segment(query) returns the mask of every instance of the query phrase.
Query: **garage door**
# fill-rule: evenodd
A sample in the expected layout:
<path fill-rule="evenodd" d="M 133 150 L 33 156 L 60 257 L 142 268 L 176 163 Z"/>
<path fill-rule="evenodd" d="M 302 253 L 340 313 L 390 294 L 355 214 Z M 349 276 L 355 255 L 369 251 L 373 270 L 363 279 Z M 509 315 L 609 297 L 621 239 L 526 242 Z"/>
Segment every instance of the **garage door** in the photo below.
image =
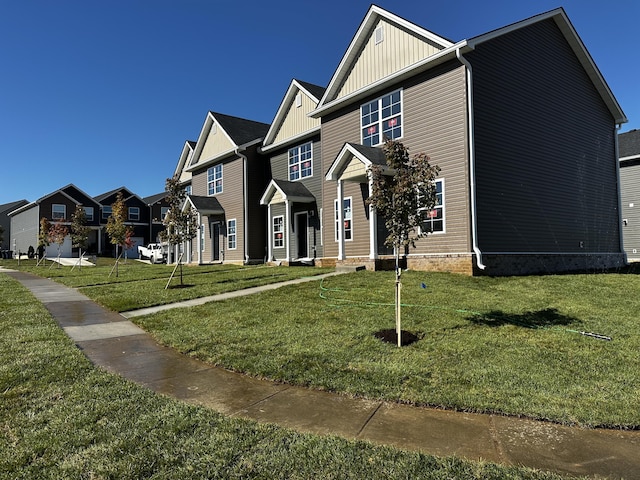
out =
<path fill-rule="evenodd" d="M 125 250 L 122 257 L 130 259 L 135 259 L 139 258 L 138 250 L 138 246 L 144 245 L 144 237 L 132 237 L 133 245 L 130 249 Z"/>

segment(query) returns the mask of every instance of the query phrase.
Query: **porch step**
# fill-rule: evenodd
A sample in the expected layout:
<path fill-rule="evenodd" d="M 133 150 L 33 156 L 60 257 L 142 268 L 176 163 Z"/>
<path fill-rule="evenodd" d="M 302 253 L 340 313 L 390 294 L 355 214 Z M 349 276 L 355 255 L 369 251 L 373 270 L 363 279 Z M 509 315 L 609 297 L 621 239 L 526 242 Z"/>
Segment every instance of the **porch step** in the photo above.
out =
<path fill-rule="evenodd" d="M 367 269 L 364 265 L 337 265 L 335 269 L 337 271 L 335 272 L 347 273 L 354 272 Z"/>

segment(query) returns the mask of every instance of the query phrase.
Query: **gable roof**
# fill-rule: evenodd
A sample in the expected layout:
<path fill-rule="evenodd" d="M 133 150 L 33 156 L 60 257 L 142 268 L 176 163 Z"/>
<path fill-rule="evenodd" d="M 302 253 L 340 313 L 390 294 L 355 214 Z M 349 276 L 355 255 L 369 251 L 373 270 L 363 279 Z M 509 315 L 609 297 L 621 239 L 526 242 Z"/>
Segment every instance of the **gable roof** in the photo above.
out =
<path fill-rule="evenodd" d="M 316 110 L 309 114 L 313 117 L 318 117 L 336 110 L 345 105 L 382 90 L 393 84 L 439 65 L 446 61 L 453 60 L 460 54 L 468 53 L 483 43 L 514 31 L 548 19 L 553 19 L 610 111 L 616 123 L 626 123 L 627 119 L 624 113 L 567 16 L 563 8 L 558 8 L 506 26 L 455 44 L 445 39 L 412 24 L 374 5 L 369 10 L 341 62 Z M 442 50 L 394 72 L 342 97 L 337 98 L 338 90 L 353 67 L 361 47 L 372 35 L 372 27 L 381 17 L 402 26 L 408 31 L 422 36 L 427 41 L 439 38 Z"/>
<path fill-rule="evenodd" d="M 17 201 L 16 201 L 0 205 L 0 214 L 8 213 L 13 211 L 25 205 L 29 204 L 29 202 L 25 199 Z"/>
<path fill-rule="evenodd" d="M 194 208 L 200 213 L 204 215 L 221 215 L 225 213 L 224 209 L 216 197 L 203 196 L 187 195 L 183 209 L 188 205 L 190 205 Z"/>
<path fill-rule="evenodd" d="M 622 161 L 636 158 L 640 158 L 640 130 L 635 129 L 628 132 L 622 133 L 618 135 L 619 151 L 619 159 Z"/>
<path fill-rule="evenodd" d="M 130 198 L 136 198 L 142 201 L 142 199 L 125 187 L 123 186 L 104 193 L 95 197 L 95 200 L 100 204 L 107 199 L 112 196 L 120 192 L 123 192 L 124 201 Z"/>
<path fill-rule="evenodd" d="M 254 144 L 261 142 L 269 129 L 269 124 L 209 111 L 207 115 L 202 129 L 194 149 L 191 165 L 185 168 L 186 171 L 191 171 L 195 168 L 211 163 L 232 153 L 236 150 L 248 147 Z M 210 158 L 201 159 L 200 157 L 214 125 L 221 130 L 223 135 L 228 141 L 231 147 L 225 151 Z"/>
<path fill-rule="evenodd" d="M 93 204 L 94 207 L 99 207 L 100 205 L 95 199 L 77 187 L 73 184 L 67 184 L 67 185 L 49 193 L 32 202 L 26 204 L 8 213 L 12 216 L 26 210 L 38 205 L 47 199 L 57 194 L 61 194 L 77 205 L 90 206 L 89 204 Z M 84 202 L 81 197 L 84 197 Z"/>
<path fill-rule="evenodd" d="M 142 198 L 142 201 L 146 204 L 150 206 L 159 202 L 165 198 L 167 196 L 168 192 L 164 191 L 163 192 Z"/>
<path fill-rule="evenodd" d="M 378 165 L 383 167 L 387 167 L 386 158 L 383 150 L 379 147 L 373 147 L 347 142 L 343 146 L 330 167 L 325 177 L 327 181 L 339 179 L 345 167 L 355 158 L 360 161 L 365 169 L 373 165 Z"/>
<path fill-rule="evenodd" d="M 295 79 L 293 79 L 290 84 L 266 135 L 263 144 L 262 150 L 266 151 L 300 139 L 312 133 L 320 130 L 320 123 L 316 121 L 317 125 L 311 128 L 283 141 L 278 141 L 276 144 L 276 139 L 291 110 L 291 106 L 299 91 L 307 96 L 316 107 L 325 91 L 325 88 Z M 305 123 L 309 122 L 308 117 Z"/>
<path fill-rule="evenodd" d="M 184 145 L 178 162 L 176 168 L 174 172 L 174 177 L 178 178 L 183 182 L 189 181 L 191 177 L 190 173 L 185 176 L 185 170 L 190 164 L 197 142 L 193 141 L 187 140 Z"/>
<path fill-rule="evenodd" d="M 294 182 L 283 180 L 272 179 L 267 187 L 260 201 L 260 205 L 267 205 L 271 200 L 276 191 L 280 193 L 284 199 L 291 201 L 303 203 L 310 203 L 317 200 L 302 182 Z"/>

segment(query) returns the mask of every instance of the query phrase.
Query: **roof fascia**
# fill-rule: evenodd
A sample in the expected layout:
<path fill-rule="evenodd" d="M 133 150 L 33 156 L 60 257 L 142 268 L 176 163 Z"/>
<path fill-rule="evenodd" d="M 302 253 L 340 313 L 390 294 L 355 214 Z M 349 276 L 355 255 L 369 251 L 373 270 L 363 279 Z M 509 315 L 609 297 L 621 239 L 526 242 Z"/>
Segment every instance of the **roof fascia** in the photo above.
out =
<path fill-rule="evenodd" d="M 191 160 L 193 157 L 194 148 L 191 146 L 190 141 L 186 140 L 180 155 L 179 161 L 174 172 L 174 176 L 180 176 L 184 169 L 187 164 L 187 160 L 189 160 L 191 154 Z"/>
<path fill-rule="evenodd" d="M 562 7 L 529 18 L 473 38 L 467 41 L 469 47 L 474 48 L 480 44 L 520 29 L 548 19 L 553 19 L 572 49 L 604 101 L 617 124 L 628 123 L 627 118 L 587 49 L 568 17 L 564 9 Z"/>
<path fill-rule="evenodd" d="M 322 105 L 307 115 L 313 118 L 317 118 L 337 110 L 346 104 L 356 101 L 384 89 L 393 84 L 397 83 L 452 59 L 456 58 L 455 53 L 457 49 L 468 50 L 468 46 L 466 41 L 461 41 L 417 63 L 400 70 L 395 73 L 366 86 L 350 94 Z"/>
<path fill-rule="evenodd" d="M 192 172 L 199 169 L 218 162 L 225 159 L 230 156 L 236 153 L 240 146 L 235 148 L 231 149 L 221 153 L 215 156 L 197 163 L 190 166 L 185 169 L 186 172 Z"/>
<path fill-rule="evenodd" d="M 284 194 L 273 178 L 268 185 L 263 195 L 260 200 L 260 205 L 267 205 L 277 190 L 284 196 Z"/>
<path fill-rule="evenodd" d="M 324 107 L 327 102 L 331 103 L 328 99 L 332 97 L 344 77 L 349 70 L 349 66 L 355 59 L 358 50 L 367 37 L 366 34 L 375 23 L 381 18 L 383 18 L 413 32 L 418 35 L 444 47 L 445 49 L 452 46 L 452 42 L 429 31 L 421 27 L 375 5 L 372 5 L 362 21 L 341 61 L 333 75 L 322 98 L 318 104 L 320 108 Z"/>
<path fill-rule="evenodd" d="M 7 216 L 13 216 L 37 206 L 39 206 L 37 202 L 33 201 L 26 204 L 18 208 L 7 213 Z"/>
<path fill-rule="evenodd" d="M 277 143 L 262 147 L 260 152 L 268 152 L 278 148 L 280 148 L 297 143 L 304 139 L 320 132 L 322 126 L 317 126 L 310 130 L 306 131 L 282 141 Z"/>
<path fill-rule="evenodd" d="M 619 158 L 619 160 L 620 162 L 625 161 L 640 159 L 640 154 L 635 154 L 637 155 L 633 155 Z"/>
<path fill-rule="evenodd" d="M 359 160 L 368 168 L 372 165 L 371 161 L 359 151 L 352 147 L 349 143 L 345 143 L 336 157 L 325 177 L 325 180 L 330 181 L 337 181 L 339 178 L 339 173 L 347 160 L 352 156 Z"/>
<path fill-rule="evenodd" d="M 192 171 L 192 168 L 198 165 L 203 148 L 214 123 L 216 123 L 225 136 L 234 147 L 234 149 L 239 147 L 238 146 L 222 126 L 215 118 L 213 112 L 209 111 L 206 117 L 195 147 L 190 166 L 185 169 L 185 171 Z M 210 163 L 211 159 L 206 162 Z"/>
<path fill-rule="evenodd" d="M 267 149 L 271 147 L 270 143 L 274 140 L 278 130 L 285 118 L 288 111 L 287 107 L 292 103 L 295 96 L 299 90 L 309 97 L 317 106 L 319 100 L 299 83 L 296 79 L 293 79 L 290 84 L 281 103 L 280 104 L 277 112 L 264 139 L 263 145 L 265 145 Z"/>

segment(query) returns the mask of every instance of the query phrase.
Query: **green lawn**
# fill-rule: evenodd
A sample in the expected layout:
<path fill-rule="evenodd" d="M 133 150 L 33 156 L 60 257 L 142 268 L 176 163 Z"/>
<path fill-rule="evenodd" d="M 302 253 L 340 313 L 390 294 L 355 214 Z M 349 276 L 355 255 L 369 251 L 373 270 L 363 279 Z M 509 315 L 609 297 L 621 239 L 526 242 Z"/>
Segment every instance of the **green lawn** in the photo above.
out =
<path fill-rule="evenodd" d="M 208 304 L 194 308 L 173 310 L 134 319 L 137 323 L 156 337 L 159 341 L 207 362 L 260 377 L 358 396 L 479 412 L 496 412 L 570 424 L 632 428 L 640 426 L 640 340 L 638 319 L 640 276 L 615 274 L 491 278 L 416 272 L 403 274 L 403 329 L 415 334 L 419 341 L 401 348 L 377 339 L 376 332 L 394 327 L 393 300 L 393 272 L 358 272 L 223 302 Z M 611 342 L 579 334 L 580 331 L 608 336 Z"/>
<path fill-rule="evenodd" d="M 262 425 L 246 420 L 228 418 L 201 407 L 192 406 L 154 393 L 94 367 L 55 324 L 45 309 L 19 283 L 0 273 L 0 384 L 0 479 L 203 479 L 226 478 L 267 479 L 400 479 L 412 478 L 433 479 L 558 479 L 562 477 L 525 469 L 465 461 L 454 458 L 440 458 L 326 436 L 304 435 L 271 425 Z"/>
<path fill-rule="evenodd" d="M 77 288 L 83 293 L 109 309 L 120 312 L 196 298 L 283 281 L 326 273 L 333 270 L 307 267 L 281 267 L 229 265 L 183 266 L 183 281 L 181 286 L 179 270 L 169 284 L 169 289 L 165 289 L 175 266 L 171 265 L 152 265 L 134 260 L 119 263 L 117 278 L 114 269 L 115 259 L 98 258 L 97 266 L 78 268 L 50 266 L 36 266 L 35 260 L 21 261 L 19 268 L 16 260 L 2 262 L 7 268 L 16 268 L 58 281 L 68 286 Z"/>

